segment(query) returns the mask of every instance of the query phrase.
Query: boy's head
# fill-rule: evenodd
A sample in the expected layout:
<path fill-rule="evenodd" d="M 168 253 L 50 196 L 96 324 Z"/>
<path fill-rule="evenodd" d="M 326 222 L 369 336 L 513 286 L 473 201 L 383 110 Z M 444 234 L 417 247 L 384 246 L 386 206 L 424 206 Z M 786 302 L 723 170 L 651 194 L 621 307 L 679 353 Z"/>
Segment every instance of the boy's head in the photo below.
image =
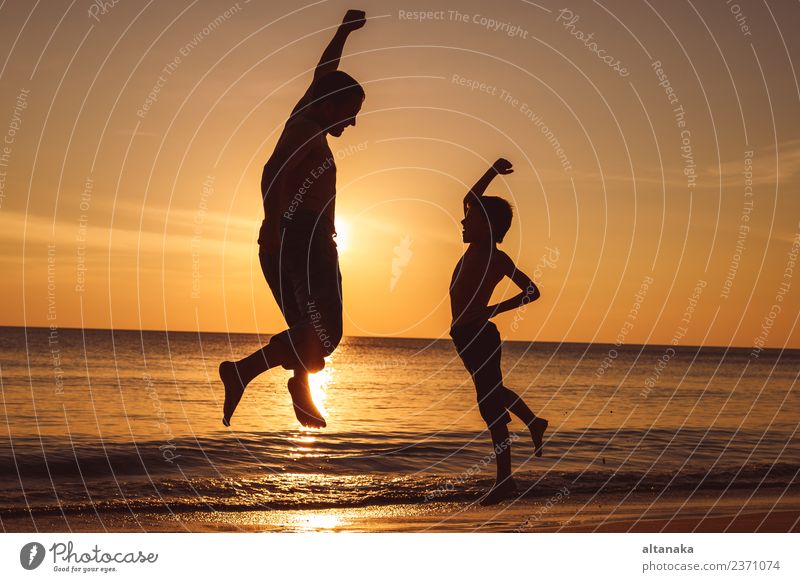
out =
<path fill-rule="evenodd" d="M 350 125 L 356 126 L 356 116 L 360 110 L 365 96 L 365 92 L 359 83 L 347 73 L 337 70 L 326 74 L 315 82 L 312 91 L 313 106 L 330 134 L 336 137 L 340 136 L 346 127 Z"/>
<path fill-rule="evenodd" d="M 511 225 L 513 214 L 511 204 L 501 197 L 484 196 L 479 198 L 475 198 L 468 204 L 466 216 L 462 221 L 463 229 L 462 237 L 464 242 L 468 243 L 489 241 L 495 244 L 502 242 Z"/>

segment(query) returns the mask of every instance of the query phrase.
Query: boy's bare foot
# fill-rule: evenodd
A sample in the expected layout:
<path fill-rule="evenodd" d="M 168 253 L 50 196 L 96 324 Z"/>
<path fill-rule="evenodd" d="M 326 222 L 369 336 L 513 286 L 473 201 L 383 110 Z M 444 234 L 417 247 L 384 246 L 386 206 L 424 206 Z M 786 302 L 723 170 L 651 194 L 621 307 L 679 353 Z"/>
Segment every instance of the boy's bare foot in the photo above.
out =
<path fill-rule="evenodd" d="M 225 387 L 225 396 L 222 422 L 226 427 L 230 427 L 230 419 L 239 403 L 243 394 L 245 387 L 240 378 L 234 363 L 229 361 L 223 361 L 219 367 L 219 375 Z"/>
<path fill-rule="evenodd" d="M 517 496 L 518 492 L 515 482 L 513 478 L 506 479 L 500 484 L 495 483 L 491 490 L 478 502 L 483 506 L 494 505 L 510 497 Z"/>
<path fill-rule="evenodd" d="M 529 426 L 534 446 L 534 453 L 536 457 L 541 457 L 542 455 L 543 435 L 548 426 L 548 421 L 542 418 L 536 417 Z"/>
<path fill-rule="evenodd" d="M 288 387 L 293 403 L 294 411 L 299 422 L 304 426 L 312 428 L 325 428 L 326 422 L 322 417 L 311 397 L 310 389 L 307 381 L 304 382 L 301 378 L 293 377 L 288 380 Z"/>

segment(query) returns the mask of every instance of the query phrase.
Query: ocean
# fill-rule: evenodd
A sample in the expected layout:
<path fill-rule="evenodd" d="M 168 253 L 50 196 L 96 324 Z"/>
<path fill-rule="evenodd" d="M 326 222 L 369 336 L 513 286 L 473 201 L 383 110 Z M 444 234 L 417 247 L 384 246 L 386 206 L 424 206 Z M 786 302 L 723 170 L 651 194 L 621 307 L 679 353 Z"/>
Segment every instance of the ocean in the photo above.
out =
<path fill-rule="evenodd" d="M 314 394 L 329 424 L 325 430 L 302 429 L 294 417 L 286 387 L 289 371 L 268 371 L 249 386 L 229 428 L 221 423 L 223 390 L 216 373 L 220 360 L 243 357 L 268 340 L 266 335 L 29 328 L 0 328 L 2 403 L 0 411 L 0 520 L 20 515 L 77 514 L 103 511 L 184 513 L 188 512 L 319 509 L 438 503 L 472 503 L 492 484 L 494 473 L 491 442 L 477 410 L 473 386 L 450 341 L 346 337 L 323 371 L 314 378 Z M 505 342 L 503 359 L 506 384 L 523 396 L 535 413 L 550 420 L 543 458 L 535 458 L 528 433 L 519 420 L 511 422 L 513 464 L 524 499 L 539 503 L 562 491 L 585 496 L 711 492 L 788 488 L 797 483 L 800 455 L 798 431 L 800 351 L 765 350 L 756 358 L 748 349 Z"/>

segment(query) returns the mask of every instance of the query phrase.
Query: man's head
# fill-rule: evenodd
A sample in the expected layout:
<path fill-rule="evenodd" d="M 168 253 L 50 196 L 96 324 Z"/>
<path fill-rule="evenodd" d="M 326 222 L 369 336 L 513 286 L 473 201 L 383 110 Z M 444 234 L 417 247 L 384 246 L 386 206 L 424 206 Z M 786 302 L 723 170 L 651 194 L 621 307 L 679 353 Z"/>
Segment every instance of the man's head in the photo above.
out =
<path fill-rule="evenodd" d="M 484 242 L 501 243 L 509 229 L 512 221 L 513 213 L 511 205 L 503 198 L 491 196 L 476 197 L 468 206 L 466 216 L 462 221 L 463 229 L 462 238 L 465 243 Z"/>
<path fill-rule="evenodd" d="M 323 127 L 333 136 L 339 137 L 347 126 L 356 125 L 356 116 L 360 110 L 366 93 L 354 78 L 344 72 L 336 70 L 326 74 L 315 82 L 312 92 L 313 106 Z"/>

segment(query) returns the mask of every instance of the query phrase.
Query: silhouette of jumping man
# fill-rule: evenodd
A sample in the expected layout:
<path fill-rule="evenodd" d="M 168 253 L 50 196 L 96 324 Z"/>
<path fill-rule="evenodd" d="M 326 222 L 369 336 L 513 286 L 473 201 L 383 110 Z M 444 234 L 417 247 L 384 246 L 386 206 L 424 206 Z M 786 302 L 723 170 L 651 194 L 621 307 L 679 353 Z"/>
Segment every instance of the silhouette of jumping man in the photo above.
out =
<path fill-rule="evenodd" d="M 475 385 L 480 413 L 489 428 L 496 456 L 496 481 L 492 488 L 481 500 L 482 505 L 494 504 L 517 492 L 511 469 L 511 441 L 507 425 L 510 421 L 509 411 L 522 420 L 530 431 L 536 456 L 541 457 L 543 435 L 548 425 L 547 420 L 537 417 L 517 394 L 504 386 L 501 369 L 501 341 L 496 325 L 489 321 L 495 315 L 512 310 L 539 298 L 540 292 L 530 278 L 517 268 L 511 258 L 497 247 L 511 226 L 513 209 L 505 199 L 482 195 L 494 177 L 499 174 L 505 175 L 513 172 L 511 163 L 501 158 L 481 177 L 464 198 L 463 241 L 469 246 L 455 267 L 450 286 L 452 321 L 450 333 L 459 354 Z M 523 291 L 512 298 L 490 306 L 489 302 L 496 286 L 506 275 Z"/>
<path fill-rule="evenodd" d="M 219 374 L 225 388 L 223 423 L 227 426 L 248 384 L 260 374 L 278 365 L 295 373 L 287 384 L 298 421 L 305 426 L 319 428 L 327 425 L 311 398 L 307 375 L 325 368 L 324 357 L 333 352 L 342 338 L 342 306 L 341 281 L 335 237 L 336 164 L 327 142 L 327 133 L 339 138 L 347 126 L 354 126 L 365 96 L 363 88 L 350 76 L 338 69 L 344 45 L 350 33 L 365 25 L 365 12 L 349 9 L 316 67 L 311 85 L 295 107 L 263 171 L 261 185 L 265 216 L 259 235 L 259 258 L 263 273 L 288 325 L 288 329 L 272 337 L 267 345 L 237 362 L 223 361 L 219 367 Z"/>

